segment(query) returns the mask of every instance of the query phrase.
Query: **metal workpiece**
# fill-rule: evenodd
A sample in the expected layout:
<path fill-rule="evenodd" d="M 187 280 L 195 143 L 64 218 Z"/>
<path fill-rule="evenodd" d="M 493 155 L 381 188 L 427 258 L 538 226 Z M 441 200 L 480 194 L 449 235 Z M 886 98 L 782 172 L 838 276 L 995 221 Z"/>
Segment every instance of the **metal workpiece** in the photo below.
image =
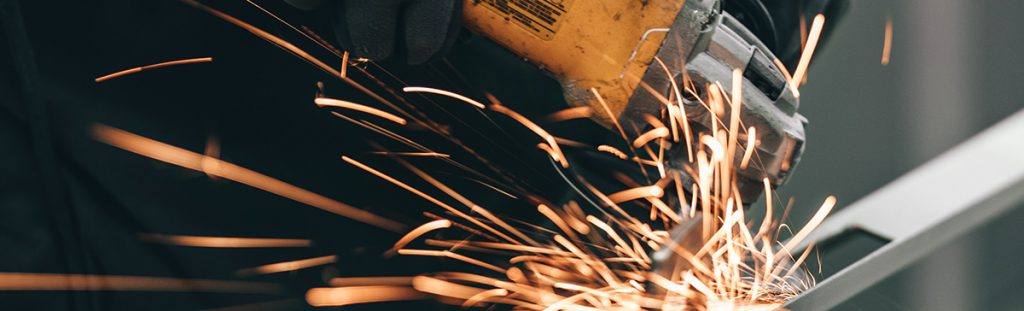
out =
<path fill-rule="evenodd" d="M 728 13 L 721 11 L 719 1 L 687 1 L 669 32 L 656 56 L 665 66 L 656 62 L 649 67 L 619 119 L 625 130 L 636 135 L 649 129 L 645 115 L 659 116 L 665 108 L 664 98 L 674 98 L 672 82 L 681 88 L 686 81 L 691 81 L 700 100 L 707 101 L 706 86 L 719 83 L 726 94 L 730 94 L 734 69 L 743 71 L 741 124 L 745 133 L 747 127 L 755 127 L 757 134 L 757 151 L 749 167 L 740 171 L 740 188 L 744 202 L 754 202 L 763 192 L 762 179 L 767 177 L 774 186 L 783 185 L 798 162 L 804 147 L 804 127 L 807 119 L 796 113 L 800 101 L 789 89 L 788 82 L 774 63 L 775 57 L 759 39 Z M 696 139 L 700 133 L 710 134 L 712 123 L 728 124 L 728 106 L 722 115 L 716 117 L 689 94 L 683 94 L 684 109 Z M 669 167 L 679 168 L 688 165 L 686 149 L 675 147 L 670 153 Z M 735 161 L 739 162 L 743 152 L 738 152 Z"/>
<path fill-rule="evenodd" d="M 842 210 L 823 223 L 818 230 L 807 238 L 802 248 L 811 243 L 823 242 L 848 230 L 857 229 L 888 239 L 889 243 L 816 285 L 786 305 L 791 310 L 825 310 L 830 309 L 914 263 L 923 259 L 973 229 L 983 225 L 1024 202 L 1024 110 L 1022 110 Z M 946 194 L 936 193 L 937 187 L 949 189 Z"/>

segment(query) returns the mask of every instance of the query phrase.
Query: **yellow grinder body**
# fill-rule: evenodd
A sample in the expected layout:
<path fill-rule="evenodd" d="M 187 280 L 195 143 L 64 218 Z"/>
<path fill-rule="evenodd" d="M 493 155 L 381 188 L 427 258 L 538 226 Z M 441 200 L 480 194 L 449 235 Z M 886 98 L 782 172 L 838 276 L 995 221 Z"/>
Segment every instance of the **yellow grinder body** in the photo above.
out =
<path fill-rule="evenodd" d="M 594 88 L 603 98 L 616 119 L 626 108 L 643 75 L 651 64 L 666 35 L 684 4 L 682 0 L 466 0 L 463 14 L 466 27 L 494 41 L 539 67 L 548 71 L 561 81 L 570 105 L 592 107 L 599 121 L 609 121 L 606 111 L 591 93 Z"/>

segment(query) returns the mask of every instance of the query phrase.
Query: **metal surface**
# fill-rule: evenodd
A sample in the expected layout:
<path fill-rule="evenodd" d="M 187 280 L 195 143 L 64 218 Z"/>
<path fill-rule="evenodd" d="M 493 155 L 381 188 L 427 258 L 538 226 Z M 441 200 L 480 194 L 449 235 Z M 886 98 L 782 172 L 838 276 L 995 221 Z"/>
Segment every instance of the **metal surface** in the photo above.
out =
<path fill-rule="evenodd" d="M 786 307 L 795 310 L 826 310 L 834 307 L 894 273 L 927 256 L 972 229 L 984 224 L 1024 201 L 1024 110 L 1013 115 L 834 215 L 807 239 L 807 243 L 825 240 L 852 228 L 859 228 L 891 240 L 888 244 L 822 282 L 789 303 Z"/>

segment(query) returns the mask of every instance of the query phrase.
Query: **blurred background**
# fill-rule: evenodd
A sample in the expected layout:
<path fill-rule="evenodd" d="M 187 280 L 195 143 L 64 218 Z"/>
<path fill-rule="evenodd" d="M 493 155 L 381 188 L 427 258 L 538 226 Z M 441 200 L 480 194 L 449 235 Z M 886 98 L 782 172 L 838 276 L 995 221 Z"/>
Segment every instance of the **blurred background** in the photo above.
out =
<path fill-rule="evenodd" d="M 842 208 L 1024 107 L 1024 61 L 1019 57 L 1024 41 L 1017 38 L 1024 27 L 1014 13 L 1024 9 L 1024 3 L 999 1 L 852 1 L 849 10 L 828 44 L 818 51 L 809 73 L 809 82 L 802 88 L 801 111 L 809 120 L 807 150 L 798 170 L 781 192 L 797 198 L 793 223 L 803 223 L 817 207 L 815 203 L 829 194 L 836 194 Z M 841 310 L 1019 310 L 1024 304 L 1024 289 L 1016 285 L 1024 276 L 1024 269 L 1017 262 L 1024 254 L 1024 235 L 1018 230 L 1024 223 L 1023 205 L 998 220 L 972 233 L 842 305 Z M 893 47 L 890 65 L 880 66 L 884 27 L 887 17 L 891 17 L 893 25 Z M 936 194 L 954 189 L 952 184 L 971 181 L 934 181 Z"/>

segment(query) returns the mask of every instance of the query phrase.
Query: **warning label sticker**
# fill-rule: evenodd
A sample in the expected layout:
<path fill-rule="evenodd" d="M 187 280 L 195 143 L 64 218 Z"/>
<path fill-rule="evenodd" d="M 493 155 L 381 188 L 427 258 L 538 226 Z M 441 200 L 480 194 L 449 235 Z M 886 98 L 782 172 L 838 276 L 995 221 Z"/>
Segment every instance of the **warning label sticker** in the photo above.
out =
<path fill-rule="evenodd" d="M 533 34 L 545 40 L 550 40 L 559 29 L 561 25 L 562 20 L 573 0 L 476 0 L 487 7 L 505 17 L 506 20 L 518 25 Z"/>

